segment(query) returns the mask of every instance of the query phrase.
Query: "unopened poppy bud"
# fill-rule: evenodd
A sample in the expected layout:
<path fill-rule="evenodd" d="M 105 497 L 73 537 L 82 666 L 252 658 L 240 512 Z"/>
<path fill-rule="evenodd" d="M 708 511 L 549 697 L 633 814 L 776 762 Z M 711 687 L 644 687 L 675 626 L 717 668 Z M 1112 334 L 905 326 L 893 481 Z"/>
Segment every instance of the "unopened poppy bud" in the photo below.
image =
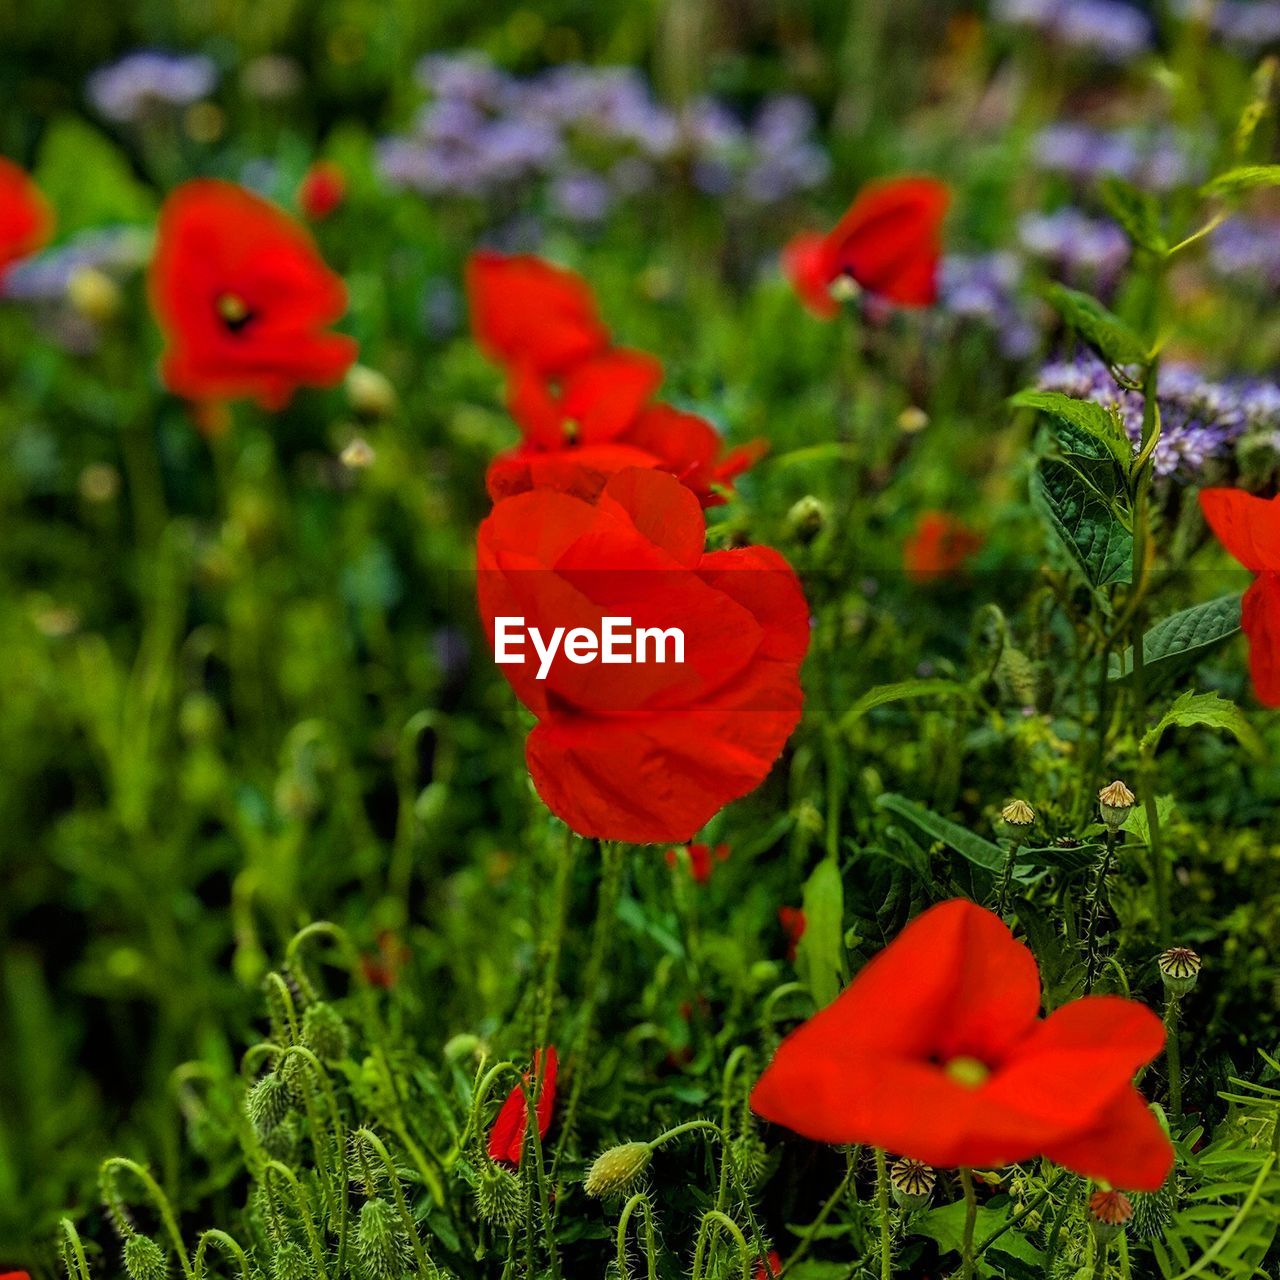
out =
<path fill-rule="evenodd" d="M 827 525 L 829 514 L 827 506 L 813 495 L 808 495 L 798 500 L 790 509 L 787 516 L 787 527 L 790 534 L 798 541 L 807 545 L 816 539 Z"/>
<path fill-rule="evenodd" d="M 359 470 L 366 469 L 372 465 L 375 460 L 376 454 L 371 445 L 362 437 L 356 436 L 341 450 L 340 459 L 343 465 L 352 470 Z"/>
<path fill-rule="evenodd" d="M 1102 820 L 1111 831 L 1117 831 L 1124 823 L 1135 802 L 1135 795 L 1122 780 L 1116 780 L 1099 791 L 1098 799 Z"/>
<path fill-rule="evenodd" d="M 736 1139 L 729 1148 L 732 1166 L 740 1184 L 749 1188 L 757 1186 L 763 1178 L 768 1156 L 767 1147 L 755 1132 L 749 1132 Z"/>
<path fill-rule="evenodd" d="M 349 1045 L 349 1035 L 347 1027 L 341 1015 L 328 1002 L 317 1002 L 306 1009 L 303 1019 L 303 1042 L 323 1061 L 330 1062 L 339 1061 L 347 1056 Z"/>
<path fill-rule="evenodd" d="M 506 1227 L 516 1223 L 523 1214 L 523 1191 L 519 1180 L 510 1171 L 486 1159 L 482 1167 L 476 1190 L 477 1209 L 481 1218 L 492 1225 Z"/>
<path fill-rule="evenodd" d="M 309 1280 L 313 1273 L 313 1263 L 311 1257 L 296 1242 L 287 1241 L 276 1250 L 272 1259 L 272 1273 L 274 1280 Z"/>
<path fill-rule="evenodd" d="M 81 497 L 92 503 L 104 503 L 112 501 L 119 493 L 121 482 L 120 472 L 109 463 L 90 463 L 79 474 L 78 487 Z"/>
<path fill-rule="evenodd" d="M 1202 964 L 1201 960 L 1197 953 L 1185 946 L 1176 946 L 1165 950 L 1158 958 L 1157 963 L 1165 988 L 1169 995 L 1177 997 L 1187 994 L 1196 984 Z"/>
<path fill-rule="evenodd" d="M 256 1082 L 246 1097 L 246 1113 L 258 1137 L 266 1136 L 279 1125 L 289 1113 L 293 1104 L 291 1091 L 280 1074 L 273 1071 Z"/>
<path fill-rule="evenodd" d="M 479 1058 L 486 1052 L 486 1045 L 481 1038 L 471 1033 L 460 1033 L 450 1038 L 443 1047 L 443 1055 L 446 1061 L 453 1063 L 459 1062 L 468 1057 Z"/>
<path fill-rule="evenodd" d="M 1098 1243 L 1106 1243 L 1120 1233 L 1134 1214 L 1129 1198 L 1119 1191 L 1097 1191 L 1090 1197 L 1088 1216 L 1090 1227 Z"/>
<path fill-rule="evenodd" d="M 345 377 L 345 388 L 350 403 L 356 414 L 365 419 L 380 419 L 391 415 L 398 406 L 397 394 L 390 380 L 382 373 L 365 365 L 355 364 L 349 368 Z"/>
<path fill-rule="evenodd" d="M 412 1263 L 410 1247 L 399 1215 L 387 1201 L 376 1196 L 366 1201 L 360 1213 L 356 1234 L 356 1252 L 363 1271 L 372 1280 L 397 1280 L 411 1269 Z"/>
<path fill-rule="evenodd" d="M 124 1268 L 131 1280 L 164 1280 L 168 1270 L 166 1257 L 159 1245 L 151 1237 L 141 1234 L 131 1234 L 125 1242 L 123 1253 Z"/>
<path fill-rule="evenodd" d="M 630 1142 L 609 1149 L 600 1154 L 592 1164 L 585 1181 L 584 1188 L 589 1196 L 600 1198 L 626 1194 L 632 1189 L 648 1167 L 652 1158 L 652 1149 L 647 1142 Z"/>
<path fill-rule="evenodd" d="M 1031 806 L 1023 799 L 1014 799 L 1001 810 L 1001 820 L 1009 830 L 1010 836 L 1017 841 L 1024 839 L 1030 827 L 1034 824 L 1036 816 Z"/>
<path fill-rule="evenodd" d="M 898 416 L 897 423 L 899 430 L 907 434 L 915 434 L 921 431 L 928 425 L 929 419 L 927 413 L 918 406 L 910 405 L 902 410 Z"/>
<path fill-rule="evenodd" d="M 918 1160 L 904 1158 L 896 1161 L 889 1167 L 889 1178 L 891 1191 L 896 1204 L 903 1210 L 915 1210 L 925 1207 L 930 1201 L 936 1182 L 936 1176 L 932 1168 Z"/>
<path fill-rule="evenodd" d="M 71 272 L 66 285 L 68 302 L 76 312 L 87 319 L 99 324 L 108 323 L 119 313 L 121 306 L 121 297 L 119 288 L 113 279 L 103 271 L 91 266 L 83 266 Z"/>

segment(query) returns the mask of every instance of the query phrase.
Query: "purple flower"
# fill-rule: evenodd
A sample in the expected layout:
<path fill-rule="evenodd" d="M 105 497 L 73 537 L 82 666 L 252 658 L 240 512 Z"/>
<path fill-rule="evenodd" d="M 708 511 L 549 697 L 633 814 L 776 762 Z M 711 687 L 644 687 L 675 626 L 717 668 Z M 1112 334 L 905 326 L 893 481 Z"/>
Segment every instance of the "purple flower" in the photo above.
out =
<path fill-rule="evenodd" d="M 1107 284 L 1115 281 L 1129 258 L 1129 244 L 1122 230 L 1112 222 L 1093 218 L 1068 205 L 1051 213 L 1030 213 L 1023 215 L 1018 224 L 1019 241 L 1027 253 L 1046 262 L 1071 282 L 1092 281 Z"/>
<path fill-rule="evenodd" d="M 1012 25 L 1029 27 L 1067 48 L 1088 53 L 1100 60 L 1116 64 L 1126 63 L 1146 52 L 1151 47 L 1152 31 L 1149 19 L 1137 8 L 1120 0 L 998 0 L 993 12 L 997 18 Z"/>
<path fill-rule="evenodd" d="M 597 223 L 603 221 L 610 211 L 614 197 L 613 192 L 605 179 L 589 171 L 579 170 L 557 176 L 549 187 L 549 197 L 552 209 L 568 220 L 580 223 Z"/>
<path fill-rule="evenodd" d="M 98 69 L 91 74 L 86 84 L 87 95 L 95 110 L 104 117 L 120 123 L 137 124 L 159 110 L 186 106 L 209 95 L 217 85 L 217 68 L 210 58 L 199 55 L 179 55 L 143 50 L 128 55 L 117 62 Z"/>
<path fill-rule="evenodd" d="M 151 255 L 153 235 L 140 227 L 120 226 L 82 232 L 69 241 L 17 263 L 6 272 L 0 292 L 8 299 L 32 302 L 58 303 L 65 300 L 70 282 L 78 271 L 89 268 L 122 277 L 142 268 Z"/>
<path fill-rule="evenodd" d="M 1016 256 L 1008 251 L 976 255 L 947 254 L 941 265 L 939 284 L 939 310 L 959 320 L 979 323 L 996 334 L 1001 352 L 1012 361 L 1024 359 L 1035 351 L 1039 340 L 1037 329 L 1027 316 L 1025 304 L 1020 296 L 1023 269 Z"/>
<path fill-rule="evenodd" d="M 1198 170 L 1192 162 L 1186 140 L 1167 128 L 1140 131 L 1136 129 L 1100 129 L 1080 122 L 1062 121 L 1045 127 L 1035 136 L 1032 146 L 1032 159 L 1042 170 L 1062 174 L 1082 184 L 1090 184 L 1106 174 L 1113 174 L 1150 190 L 1165 191 L 1194 179 Z"/>
<path fill-rule="evenodd" d="M 1208 259 L 1211 269 L 1221 277 L 1254 289 L 1261 288 L 1270 291 L 1280 290 L 1280 226 L 1275 222 L 1253 219 L 1238 215 L 1230 218 L 1214 229 L 1209 238 Z"/>

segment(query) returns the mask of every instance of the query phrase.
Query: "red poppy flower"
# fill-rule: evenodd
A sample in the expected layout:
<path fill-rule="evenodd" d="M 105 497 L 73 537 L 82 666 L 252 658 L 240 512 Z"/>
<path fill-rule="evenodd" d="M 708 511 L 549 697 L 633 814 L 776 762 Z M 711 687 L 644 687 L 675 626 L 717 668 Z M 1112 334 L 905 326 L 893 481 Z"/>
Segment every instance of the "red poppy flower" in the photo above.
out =
<path fill-rule="evenodd" d="M 753 1273 L 753 1280 L 773 1280 L 782 1272 L 782 1260 L 777 1250 L 771 1250 L 767 1257 L 767 1267 L 764 1259 L 757 1257 Z"/>
<path fill-rule="evenodd" d="M 150 297 L 167 343 L 162 365 L 164 380 L 173 392 L 194 399 L 254 398 L 268 409 L 282 408 L 300 385 L 332 385 L 340 380 L 357 355 L 353 339 L 326 331 L 346 310 L 346 293 L 341 279 L 325 266 L 305 230 L 272 204 L 231 183 L 202 179 L 183 184 L 170 196 L 160 214 L 156 252 L 149 275 Z"/>
<path fill-rule="evenodd" d="M 52 233 L 54 221 L 52 211 L 43 195 L 22 168 L 0 156 L 0 281 L 11 264 L 34 253 L 48 241 Z"/>
<path fill-rule="evenodd" d="M 1132 1083 L 1134 1073 L 1158 1054 L 1164 1042 L 1164 1026 L 1154 1012 L 1133 1001 L 1113 996 L 1084 996 L 1039 1019 L 1041 988 L 1035 959 L 996 914 L 959 898 L 928 909 L 864 968 L 841 996 L 786 1038 L 751 1095 L 754 1111 L 811 1139 L 840 1144 L 868 1143 L 938 1167 L 1001 1166 L 1042 1155 L 1080 1174 L 1131 1189 L 1153 1191 L 1161 1186 L 1173 1163 L 1173 1147 Z"/>
<path fill-rule="evenodd" d="M 641 628 L 683 632 L 683 661 L 669 635 L 661 662 L 652 636 L 646 642 L 647 662 L 571 662 L 561 648 L 541 679 L 530 633 L 524 637 L 525 660 L 501 666 L 517 695 L 539 721 L 526 743 L 526 757 L 536 789 L 552 811 L 581 835 L 635 842 L 684 843 L 724 805 L 754 789 L 763 779 L 798 721 L 802 701 L 798 673 L 809 639 L 808 610 L 795 575 L 779 554 L 762 546 L 704 553 L 705 523 L 696 497 L 672 475 L 632 468 L 609 478 L 596 503 L 543 488 L 499 501 L 478 536 L 479 608 L 492 644 L 498 618 L 518 617 L 544 637 L 581 628 L 595 636 L 602 655 L 604 618 L 631 619 L 625 656 L 635 657 Z"/>
<path fill-rule="evenodd" d="M 491 1160 L 520 1165 L 527 1129 L 527 1107 L 523 1088 L 515 1085 L 504 1102 L 491 1130 L 488 1151 Z M 543 1050 L 535 1050 L 532 1073 L 525 1073 L 525 1083 L 532 1081 L 539 1138 L 545 1138 L 552 1120 L 555 1102 L 558 1055 L 554 1045 L 545 1051 L 545 1072 Z"/>
<path fill-rule="evenodd" d="M 829 292 L 831 284 L 843 275 L 876 298 L 905 307 L 924 307 L 936 302 L 938 269 L 942 251 L 941 225 L 951 198 L 947 186 L 933 177 L 919 176 L 867 183 L 834 229 L 824 237 L 810 232 L 794 238 L 784 251 L 783 266 L 806 307 L 822 318 L 832 318 L 838 309 Z"/>
<path fill-rule="evenodd" d="M 928 582 L 949 576 L 961 568 L 967 559 L 978 551 L 984 543 L 983 537 L 952 515 L 939 511 L 928 511 L 921 514 L 913 532 L 904 545 L 904 568 L 915 581 Z"/>
<path fill-rule="evenodd" d="M 730 854 L 730 849 L 728 843 L 719 843 L 713 847 L 703 843 L 692 843 L 686 846 L 690 874 L 695 883 L 704 884 L 710 879 L 715 863 L 727 860 Z M 667 850 L 666 859 L 668 865 L 674 868 L 680 863 L 679 855 L 676 849 Z"/>
<path fill-rule="evenodd" d="M 496 362 L 524 368 L 545 378 L 563 374 L 582 361 L 603 353 L 610 345 L 609 333 L 599 319 L 590 289 L 579 276 L 530 255 L 505 255 L 493 252 L 477 252 L 470 256 L 465 273 L 473 332 L 482 350 Z"/>
<path fill-rule="evenodd" d="M 803 908 L 785 905 L 778 908 L 778 919 L 787 941 L 787 960 L 794 962 L 798 944 L 806 931 L 807 923 Z"/>
<path fill-rule="evenodd" d="M 1269 707 L 1280 707 L 1280 496 L 1265 500 L 1237 489 L 1216 488 L 1201 491 L 1198 498 L 1207 521 L 1226 550 L 1245 567 L 1258 575 L 1243 597 L 1242 626 L 1249 642 L 1249 665 L 1258 701 Z"/>
<path fill-rule="evenodd" d="M 377 939 L 377 952 L 362 954 L 360 962 L 362 975 L 369 984 L 390 991 L 397 983 L 400 973 L 411 957 L 410 950 L 393 931 L 384 929 L 379 932 Z"/>
<path fill-rule="evenodd" d="M 347 189 L 347 181 L 343 169 L 335 162 L 322 160 L 311 165 L 300 183 L 297 194 L 297 202 L 304 216 L 313 221 L 326 219 L 339 207 L 345 198 Z"/>

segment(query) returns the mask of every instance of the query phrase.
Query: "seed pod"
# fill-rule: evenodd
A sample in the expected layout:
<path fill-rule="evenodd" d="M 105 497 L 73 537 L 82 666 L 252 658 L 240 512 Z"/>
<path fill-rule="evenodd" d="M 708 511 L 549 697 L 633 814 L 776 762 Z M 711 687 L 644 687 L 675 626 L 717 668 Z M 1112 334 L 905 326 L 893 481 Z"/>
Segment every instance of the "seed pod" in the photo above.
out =
<path fill-rule="evenodd" d="M 814 541 L 823 531 L 829 520 L 829 512 L 826 504 L 813 495 L 806 495 L 793 504 L 789 510 L 786 519 L 787 529 L 791 536 L 801 543 L 806 545 Z"/>
<path fill-rule="evenodd" d="M 412 1252 L 399 1216 L 395 1209 L 384 1200 L 375 1197 L 366 1201 L 361 1210 L 356 1233 L 356 1251 L 361 1270 L 369 1280 L 399 1280 L 412 1266 Z"/>
<path fill-rule="evenodd" d="M 518 1179 L 507 1170 L 485 1158 L 476 1189 L 477 1209 L 482 1219 L 493 1225 L 507 1227 L 513 1226 L 523 1215 L 524 1202 L 523 1189 Z"/>
<path fill-rule="evenodd" d="M 583 1186 L 589 1196 L 600 1198 L 626 1194 L 632 1189 L 648 1167 L 652 1158 L 652 1150 L 648 1143 L 631 1142 L 608 1149 L 600 1154 L 593 1163 Z"/>
<path fill-rule="evenodd" d="M 1196 985 L 1202 964 L 1199 956 L 1190 948 L 1183 946 L 1175 946 L 1163 951 L 1156 961 L 1167 993 L 1172 997 L 1179 997 L 1188 993 Z"/>
<path fill-rule="evenodd" d="M 255 1132 L 260 1138 L 272 1132 L 291 1111 L 293 1103 L 291 1091 L 279 1073 L 272 1071 L 254 1084 L 246 1098 L 246 1112 Z"/>
<path fill-rule="evenodd" d="M 1112 832 L 1118 831 L 1127 818 L 1137 798 L 1122 780 L 1116 780 L 1099 791 L 1098 798 L 1100 813 L 1103 821 Z"/>
<path fill-rule="evenodd" d="M 906 1210 L 917 1210 L 925 1207 L 931 1199 L 936 1182 L 936 1176 L 932 1168 L 917 1160 L 904 1158 L 894 1162 L 889 1168 L 889 1178 L 892 1195 L 899 1208 Z"/>
<path fill-rule="evenodd" d="M 1018 837 L 1025 835 L 1025 829 L 1034 824 L 1036 816 L 1035 812 L 1027 802 L 1021 799 L 1016 799 L 1005 805 L 1001 812 L 1001 820 L 1008 826 L 1014 829 L 1013 834 Z"/>
<path fill-rule="evenodd" d="M 1101 1244 L 1105 1244 L 1120 1233 L 1133 1216 L 1133 1207 L 1127 1196 L 1119 1191 L 1097 1191 L 1090 1198 L 1088 1208 L 1088 1221 L 1096 1240 Z"/>
<path fill-rule="evenodd" d="M 323 1062 L 339 1062 L 348 1055 L 350 1037 L 347 1026 L 339 1013 L 329 1003 L 321 1001 L 311 1005 L 304 1014 L 302 1031 L 303 1041 Z"/>
<path fill-rule="evenodd" d="M 125 1241 L 123 1253 L 124 1268 L 131 1280 L 165 1280 L 168 1268 L 166 1256 L 158 1244 L 150 1237 L 139 1233 L 131 1235 Z"/>

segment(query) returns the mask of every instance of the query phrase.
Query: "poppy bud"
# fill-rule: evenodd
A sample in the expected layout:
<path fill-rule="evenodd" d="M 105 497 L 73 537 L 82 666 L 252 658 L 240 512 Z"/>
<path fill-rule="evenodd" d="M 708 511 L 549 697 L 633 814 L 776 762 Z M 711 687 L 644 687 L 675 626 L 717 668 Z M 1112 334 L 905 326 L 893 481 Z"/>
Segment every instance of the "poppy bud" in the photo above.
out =
<path fill-rule="evenodd" d="M 1133 1206 L 1132 1231 L 1137 1238 L 1148 1239 L 1162 1235 L 1172 1218 L 1174 1207 L 1174 1198 L 1172 1180 L 1168 1180 L 1160 1190 L 1152 1193 L 1136 1193 L 1130 1198 Z"/>
<path fill-rule="evenodd" d="M 1009 833 L 1012 838 L 1020 842 L 1026 835 L 1029 828 L 1034 824 L 1036 817 L 1035 812 L 1025 800 L 1015 799 L 1006 805 L 1001 811 L 1000 817 L 1005 826 L 1010 829 Z"/>
<path fill-rule="evenodd" d="M 412 1268 L 411 1252 L 399 1215 L 385 1200 L 375 1197 L 366 1201 L 361 1210 L 356 1233 L 356 1251 L 363 1271 L 370 1280 L 398 1280 Z"/>
<path fill-rule="evenodd" d="M 604 1198 L 616 1195 L 623 1195 L 630 1191 L 648 1167 L 652 1158 L 652 1149 L 648 1143 L 630 1142 L 609 1149 L 600 1154 L 592 1164 L 584 1184 L 587 1194 L 596 1198 Z"/>
<path fill-rule="evenodd" d="M 131 1280 L 165 1280 L 168 1268 L 167 1260 L 159 1245 L 149 1236 L 134 1233 L 127 1238 L 124 1245 L 123 1256 L 125 1270 Z"/>
<path fill-rule="evenodd" d="M 918 406 L 909 405 L 898 414 L 897 423 L 898 429 L 907 434 L 915 434 L 921 431 L 928 425 L 929 419 L 927 413 Z"/>
<path fill-rule="evenodd" d="M 303 1041 L 322 1061 L 331 1062 L 346 1058 L 349 1046 L 349 1035 L 347 1027 L 340 1014 L 327 1002 L 318 1002 L 307 1008 L 303 1020 Z"/>
<path fill-rule="evenodd" d="M 813 495 L 806 495 L 793 504 L 787 515 L 787 527 L 791 536 L 803 544 L 810 544 L 818 537 L 826 526 L 829 519 L 829 513 L 827 505 Z"/>
<path fill-rule="evenodd" d="M 476 1191 L 476 1203 L 480 1218 L 494 1226 L 512 1226 L 522 1216 L 524 1203 L 522 1186 L 516 1176 L 506 1169 L 490 1161 L 484 1161 Z"/>
<path fill-rule="evenodd" d="M 90 321 L 101 324 L 110 322 L 120 311 L 121 297 L 119 288 L 113 279 L 103 271 L 90 266 L 82 266 L 73 271 L 68 278 L 66 288 L 68 301 L 76 312 Z"/>
<path fill-rule="evenodd" d="M 450 1063 L 459 1062 L 466 1058 L 471 1057 L 477 1060 L 487 1052 L 487 1048 L 481 1038 L 471 1033 L 461 1033 L 450 1038 L 443 1047 L 443 1055 L 446 1061 Z"/>
<path fill-rule="evenodd" d="M 766 1146 L 756 1133 L 750 1132 L 744 1134 L 734 1141 L 729 1149 L 732 1167 L 740 1184 L 748 1188 L 757 1186 L 761 1181 L 765 1171 L 768 1155 Z"/>
<path fill-rule="evenodd" d="M 309 1280 L 313 1273 L 313 1264 L 311 1259 L 301 1246 L 292 1241 L 287 1241 L 276 1250 L 272 1260 L 272 1273 L 275 1280 Z"/>
<path fill-rule="evenodd" d="M 1101 818 L 1111 832 L 1117 831 L 1124 823 L 1135 802 L 1135 795 L 1123 781 L 1117 780 L 1099 791 L 1098 796 Z"/>
<path fill-rule="evenodd" d="M 366 469 L 372 465 L 376 457 L 375 452 L 371 445 L 362 437 L 356 436 L 341 450 L 340 460 L 344 466 L 351 470 L 361 470 Z"/>
<path fill-rule="evenodd" d="M 1158 957 L 1157 964 L 1167 993 L 1172 997 L 1179 997 L 1191 991 L 1196 984 L 1202 964 L 1200 957 L 1190 948 L 1183 946 L 1176 946 L 1166 950 Z"/>
<path fill-rule="evenodd" d="M 359 417 L 368 420 L 376 420 L 390 416 L 398 406 L 398 397 L 390 380 L 382 373 L 365 365 L 355 364 L 348 369 L 345 379 L 345 389 L 352 408 Z"/>
<path fill-rule="evenodd" d="M 1133 1215 L 1132 1203 L 1121 1191 L 1097 1191 L 1090 1197 L 1088 1211 L 1089 1226 L 1099 1244 L 1105 1244 L 1121 1232 Z"/>
<path fill-rule="evenodd" d="M 936 1182 L 936 1176 L 932 1168 L 918 1160 L 904 1158 L 896 1161 L 889 1167 L 889 1178 L 891 1191 L 896 1204 L 903 1210 L 917 1210 L 925 1207 L 931 1199 Z"/>
<path fill-rule="evenodd" d="M 246 1112 L 255 1132 L 260 1137 L 267 1135 L 281 1123 L 291 1110 L 293 1103 L 291 1091 L 280 1074 L 273 1071 L 256 1082 L 246 1097 Z"/>

